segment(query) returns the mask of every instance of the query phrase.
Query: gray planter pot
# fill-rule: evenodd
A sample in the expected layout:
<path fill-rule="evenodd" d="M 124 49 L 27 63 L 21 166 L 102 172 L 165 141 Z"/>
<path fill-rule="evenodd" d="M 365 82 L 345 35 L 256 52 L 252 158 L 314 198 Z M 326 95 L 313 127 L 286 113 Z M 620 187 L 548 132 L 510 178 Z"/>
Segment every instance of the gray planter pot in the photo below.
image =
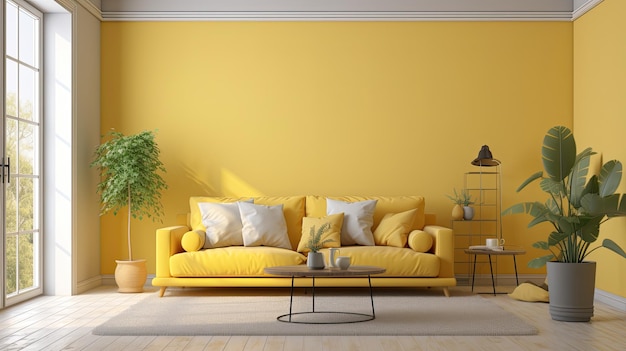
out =
<path fill-rule="evenodd" d="M 547 262 L 550 312 L 552 319 L 560 321 L 577 322 L 588 322 L 593 315 L 595 283 L 596 262 L 571 263 L 553 262 Z"/>
<path fill-rule="evenodd" d="M 307 266 L 311 269 L 323 269 L 325 266 L 324 257 L 322 253 L 320 252 L 309 252 L 308 255 L 307 262 Z"/>
<path fill-rule="evenodd" d="M 469 206 L 464 206 L 463 209 L 464 214 L 463 216 L 464 220 L 472 220 L 474 217 L 474 208 Z"/>

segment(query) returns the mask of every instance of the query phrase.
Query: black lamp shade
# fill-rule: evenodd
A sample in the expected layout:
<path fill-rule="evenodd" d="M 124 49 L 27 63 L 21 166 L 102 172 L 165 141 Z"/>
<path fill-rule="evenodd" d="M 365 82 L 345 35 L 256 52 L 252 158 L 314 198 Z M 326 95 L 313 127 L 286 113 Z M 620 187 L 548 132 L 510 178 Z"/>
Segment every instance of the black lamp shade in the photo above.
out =
<path fill-rule="evenodd" d="M 482 166 L 491 167 L 500 165 L 502 163 L 498 160 L 493 158 L 492 154 L 487 145 L 483 145 L 480 150 L 478 154 L 478 157 L 471 162 L 472 165 L 478 166 Z"/>

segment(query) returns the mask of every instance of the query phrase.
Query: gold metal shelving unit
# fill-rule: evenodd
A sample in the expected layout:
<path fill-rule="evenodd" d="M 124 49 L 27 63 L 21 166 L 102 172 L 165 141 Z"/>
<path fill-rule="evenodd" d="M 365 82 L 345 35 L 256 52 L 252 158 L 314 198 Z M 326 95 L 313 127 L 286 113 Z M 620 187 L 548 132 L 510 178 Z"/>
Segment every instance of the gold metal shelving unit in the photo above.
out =
<path fill-rule="evenodd" d="M 466 281 L 468 282 L 471 275 L 472 263 L 470 256 L 463 251 L 474 245 L 485 245 L 486 238 L 502 238 L 501 209 L 501 175 L 497 166 L 495 171 L 484 171 L 482 166 L 479 171 L 465 172 L 464 177 L 464 187 L 470 194 L 474 202 L 474 217 L 470 220 L 453 220 L 451 225 L 455 235 L 455 271 L 460 284 Z M 488 273 L 489 266 L 487 260 L 477 262 L 486 264 L 478 264 L 479 274 Z M 493 268 L 497 270 L 497 259 Z"/>

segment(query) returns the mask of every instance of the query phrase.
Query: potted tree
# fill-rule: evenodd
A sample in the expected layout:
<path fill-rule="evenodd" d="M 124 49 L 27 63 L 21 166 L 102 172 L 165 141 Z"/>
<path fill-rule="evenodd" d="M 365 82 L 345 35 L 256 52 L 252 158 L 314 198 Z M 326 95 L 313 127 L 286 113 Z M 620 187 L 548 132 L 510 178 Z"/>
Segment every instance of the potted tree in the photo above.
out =
<path fill-rule="evenodd" d="M 612 218 L 626 215 L 626 201 L 623 194 L 615 193 L 621 180 L 622 164 L 618 161 L 612 160 L 603 164 L 599 174 L 588 177 L 590 158 L 594 153 L 590 147 L 577 154 L 575 140 L 570 128 L 557 126 L 550 129 L 544 137 L 542 149 L 543 171 L 536 172 L 520 185 L 518 192 L 535 180 L 540 180 L 540 188 L 549 195 L 545 202 L 527 202 L 516 204 L 503 211 L 503 215 L 524 213 L 532 216 L 529 227 L 545 222 L 551 223 L 552 229 L 546 241 L 534 242 L 533 247 L 551 251 L 548 255 L 532 259 L 527 266 L 534 268 L 540 268 L 547 264 L 548 284 L 550 295 L 550 312 L 553 319 L 565 321 L 589 321 L 593 313 L 596 263 L 584 260 L 591 253 L 602 246 L 626 258 L 626 253 L 613 241 L 607 238 L 598 246 L 590 247 L 598 239 L 601 224 Z"/>
<path fill-rule="evenodd" d="M 133 260 L 131 240 L 131 217 L 141 220 L 145 217 L 152 218 L 153 222 L 163 216 L 163 209 L 160 201 L 162 189 L 167 189 L 167 185 L 158 172 L 165 172 L 164 166 L 159 159 L 160 151 L 154 139 L 154 134 L 149 131 L 127 136 L 115 131 L 111 131 L 104 137 L 108 139 L 96 148 L 95 159 L 91 164 L 92 167 L 97 167 L 100 173 L 100 180 L 97 190 L 101 198 L 101 215 L 112 211 L 115 216 L 122 208 L 128 211 L 127 230 L 128 260 L 116 260 L 115 279 L 120 292 L 142 292 L 147 276 L 146 263 L 145 259 Z"/>

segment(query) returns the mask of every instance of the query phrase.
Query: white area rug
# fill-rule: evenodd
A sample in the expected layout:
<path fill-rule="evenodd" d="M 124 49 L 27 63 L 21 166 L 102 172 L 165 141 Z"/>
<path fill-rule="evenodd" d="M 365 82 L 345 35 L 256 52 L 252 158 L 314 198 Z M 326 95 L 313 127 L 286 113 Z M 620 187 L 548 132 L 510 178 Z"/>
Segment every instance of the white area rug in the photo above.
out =
<path fill-rule="evenodd" d="M 289 312 L 289 295 L 285 293 L 261 296 L 204 296 L 200 294 L 181 296 L 167 296 L 160 298 L 153 294 L 92 330 L 95 335 L 179 335 L 183 336 L 200 335 L 260 335 L 265 336 L 282 335 L 485 335 L 537 335 L 537 329 L 509 312 L 483 298 L 474 295 L 445 297 L 406 292 L 402 293 L 384 292 L 380 293 L 375 290 L 374 295 L 376 320 L 358 323 L 322 325 L 277 322 L 276 317 Z M 317 311 L 342 311 L 371 314 L 371 302 L 368 294 L 354 291 L 348 294 L 318 289 L 315 302 Z M 294 296 L 294 312 L 311 311 L 311 295 L 301 293 Z M 336 320 L 340 315 L 331 314 L 314 316 Z"/>

